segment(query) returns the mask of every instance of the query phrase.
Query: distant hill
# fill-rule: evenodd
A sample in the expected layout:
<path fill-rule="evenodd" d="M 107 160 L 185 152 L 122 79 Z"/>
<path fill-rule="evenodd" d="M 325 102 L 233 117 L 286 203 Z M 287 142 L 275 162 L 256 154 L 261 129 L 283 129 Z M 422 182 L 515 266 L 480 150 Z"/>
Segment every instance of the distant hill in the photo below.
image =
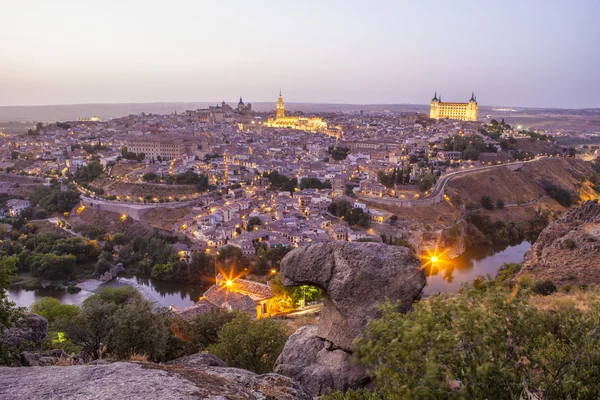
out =
<path fill-rule="evenodd" d="M 20 123 L 25 123 L 65 121 L 96 116 L 103 120 L 107 120 L 132 114 L 148 113 L 161 114 L 167 114 L 205 108 L 222 102 L 173 102 L 139 103 L 88 104 L 27 106 L 8 106 L 0 107 L 0 127 L 6 127 L 7 122 Z M 479 106 L 479 119 L 484 120 L 505 118 L 506 122 L 515 126 L 521 125 L 526 128 L 535 129 L 577 131 L 600 131 L 600 109 L 553 109 L 489 106 Z M 414 112 L 429 113 L 429 105 L 416 104 L 346 104 L 304 103 L 286 102 L 286 110 L 292 113 L 296 112 L 313 113 L 321 112 L 326 113 L 336 112 L 357 113 L 362 109 L 365 113 L 404 112 Z M 253 102 L 252 106 L 254 111 L 263 112 L 274 111 L 276 102 Z M 228 102 L 233 107 L 237 106 L 237 102 Z"/>

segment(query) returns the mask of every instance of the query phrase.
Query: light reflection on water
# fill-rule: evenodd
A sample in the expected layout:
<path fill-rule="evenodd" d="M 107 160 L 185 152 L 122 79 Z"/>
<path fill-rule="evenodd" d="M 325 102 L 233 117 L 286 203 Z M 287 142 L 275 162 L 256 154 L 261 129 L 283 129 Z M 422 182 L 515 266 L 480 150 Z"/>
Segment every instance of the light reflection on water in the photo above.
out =
<path fill-rule="evenodd" d="M 65 291 L 59 291 L 48 288 L 30 291 L 12 287 L 8 290 L 9 300 L 15 302 L 17 306 L 28 307 L 37 300 L 46 296 L 55 297 L 63 303 L 80 305 L 88 296 L 104 287 L 120 287 L 128 284 L 140 291 L 143 297 L 152 302 L 158 307 L 168 307 L 172 305 L 183 308 L 193 305 L 210 285 L 193 285 L 171 282 L 165 282 L 143 277 L 132 277 L 130 278 L 119 278 L 107 283 L 91 280 L 79 284 L 84 289 L 80 292 L 72 294 Z M 493 278 L 503 263 L 518 263 L 522 261 L 524 253 L 529 249 L 530 243 L 525 241 L 519 244 L 503 245 L 479 246 L 468 250 L 461 256 L 443 263 L 445 268 L 441 270 L 435 269 L 427 279 L 428 283 L 424 290 L 424 294 L 443 292 L 458 292 L 463 282 L 471 282 L 479 275 L 485 276 L 489 273 Z"/>
<path fill-rule="evenodd" d="M 530 248 L 531 244 L 527 240 L 518 244 L 506 245 L 493 245 L 479 246 L 469 249 L 459 257 L 451 260 L 446 260 L 439 265 L 443 268 L 433 268 L 428 272 L 427 285 L 422 293 L 427 294 L 441 292 L 457 292 L 460 288 L 462 284 L 466 282 L 470 283 L 478 276 L 487 276 L 488 274 L 493 278 L 501 266 L 505 263 L 520 263 L 526 251 Z"/>

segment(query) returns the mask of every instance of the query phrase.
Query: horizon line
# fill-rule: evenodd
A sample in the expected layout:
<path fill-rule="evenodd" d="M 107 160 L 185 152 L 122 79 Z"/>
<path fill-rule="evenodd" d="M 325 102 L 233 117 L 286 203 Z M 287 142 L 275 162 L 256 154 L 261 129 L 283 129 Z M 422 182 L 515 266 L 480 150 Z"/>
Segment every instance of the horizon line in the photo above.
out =
<path fill-rule="evenodd" d="M 73 103 L 45 104 L 37 104 L 25 105 L 21 104 L 13 105 L 0 105 L 0 108 L 33 107 L 62 107 L 83 106 L 106 105 L 140 105 L 163 104 L 179 104 L 198 103 L 215 104 L 220 105 L 224 100 L 218 102 L 210 101 L 161 101 L 139 102 L 107 102 Z M 420 103 L 335 103 L 313 102 L 292 102 L 286 101 L 286 104 L 320 105 L 355 106 L 430 106 L 430 104 Z M 567 110 L 593 110 L 600 109 L 600 107 L 554 107 L 532 106 L 489 105 L 481 104 L 477 103 L 481 107 L 505 107 L 525 109 L 544 109 Z M 277 101 L 258 101 L 256 102 L 249 102 L 249 104 L 277 104 Z M 235 100 L 233 101 L 225 101 L 226 105 L 228 103 L 238 104 Z"/>

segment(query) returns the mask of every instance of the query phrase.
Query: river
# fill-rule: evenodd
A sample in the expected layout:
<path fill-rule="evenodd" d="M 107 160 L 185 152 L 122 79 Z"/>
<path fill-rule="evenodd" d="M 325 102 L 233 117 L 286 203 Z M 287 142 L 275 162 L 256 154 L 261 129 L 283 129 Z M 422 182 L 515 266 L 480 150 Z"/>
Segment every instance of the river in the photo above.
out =
<path fill-rule="evenodd" d="M 457 292 L 463 283 L 470 283 L 478 276 L 482 276 L 486 277 L 488 274 L 493 278 L 501 266 L 505 263 L 520 263 L 523 259 L 524 254 L 530 248 L 531 243 L 525 241 L 507 245 L 495 245 L 477 246 L 469 249 L 460 256 L 450 260 L 442 260 L 439 264 L 439 268 L 432 268 L 430 275 L 427 279 L 427 285 L 424 290 L 424 294 L 443 292 Z"/>
<path fill-rule="evenodd" d="M 27 307 L 40 298 L 47 296 L 55 297 L 63 303 L 80 305 L 88 296 L 106 287 L 118 287 L 126 285 L 132 286 L 139 290 L 142 296 L 159 307 L 167 307 L 174 305 L 180 308 L 188 307 L 194 304 L 208 287 L 207 286 L 158 281 L 153 279 L 140 277 L 121 278 L 105 283 L 95 280 L 88 280 L 78 285 L 83 289 L 78 293 L 71 294 L 67 292 L 48 289 L 42 289 L 30 291 L 12 287 L 8 290 L 8 298 L 19 306 Z M 529 242 L 525 241 L 519 244 L 503 245 L 479 246 L 469 249 L 460 256 L 452 260 L 443 261 L 439 264 L 445 268 L 436 270 L 427 278 L 428 283 L 424 290 L 425 294 L 441 292 L 457 292 L 463 283 L 472 281 L 479 275 L 485 276 L 489 273 L 493 278 L 503 263 L 519 263 L 530 246 Z"/>
<path fill-rule="evenodd" d="M 34 302 L 39 299 L 47 296 L 59 299 L 62 303 L 79 305 L 88 297 L 94 293 L 107 287 L 120 287 L 128 285 L 137 289 L 142 295 L 146 299 L 153 303 L 157 307 L 167 307 L 174 305 L 180 308 L 188 307 L 194 304 L 209 286 L 183 284 L 179 283 L 158 281 L 150 278 L 139 277 L 121 278 L 121 277 L 107 283 L 103 283 L 99 281 L 91 279 L 83 282 L 77 285 L 83 289 L 77 293 L 68 293 L 68 291 L 48 289 L 26 290 L 16 287 L 11 287 L 8 291 L 8 296 L 9 300 L 15 302 L 17 306 L 28 307 Z"/>

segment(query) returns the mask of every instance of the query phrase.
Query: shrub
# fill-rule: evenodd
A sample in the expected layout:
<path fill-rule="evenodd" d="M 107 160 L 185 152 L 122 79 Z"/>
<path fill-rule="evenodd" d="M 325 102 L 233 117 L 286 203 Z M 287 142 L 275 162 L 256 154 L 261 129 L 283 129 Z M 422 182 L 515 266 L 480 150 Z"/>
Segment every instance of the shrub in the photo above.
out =
<path fill-rule="evenodd" d="M 564 242 L 565 247 L 570 250 L 574 250 L 577 246 L 574 240 L 572 239 L 566 239 Z"/>
<path fill-rule="evenodd" d="M 376 379 L 370 393 L 351 392 L 345 395 L 338 393 L 322 397 L 327 400 L 356 399 L 447 399 L 520 398 L 527 392 L 542 393 L 545 399 L 582 398 L 598 398 L 600 391 L 600 337 L 597 332 L 600 324 L 600 308 L 598 302 L 585 310 L 577 310 L 572 304 L 545 310 L 530 306 L 526 294 L 519 291 L 513 294 L 506 290 L 488 288 L 482 291 L 467 287 L 462 296 L 434 296 L 427 301 L 415 302 L 413 312 L 403 314 L 391 305 L 383 306 L 381 318 L 369 321 L 364 336 L 357 341 L 355 353 Z"/>
<path fill-rule="evenodd" d="M 247 369 L 259 374 L 271 372 L 275 362 L 282 350 L 288 336 L 287 330 L 281 322 L 273 319 L 252 320 L 248 315 L 239 315 L 229 323 L 225 324 L 218 334 L 219 342 L 208 347 L 209 352 L 220 358 L 231 367 Z"/>
<path fill-rule="evenodd" d="M 505 204 L 504 205 L 504 201 L 500 199 L 499 198 L 496 202 L 496 208 L 499 209 L 503 209 Z"/>
<path fill-rule="evenodd" d="M 492 201 L 491 197 L 485 195 L 481 197 L 480 202 L 480 203 L 482 207 L 488 210 L 492 210 L 494 207 L 493 201 Z"/>
<path fill-rule="evenodd" d="M 544 295 L 544 296 L 549 295 L 557 291 L 557 287 L 556 286 L 552 281 L 548 280 L 543 280 L 545 281 L 540 281 L 536 282 L 532 289 L 533 292 L 537 294 Z"/>
<path fill-rule="evenodd" d="M 49 324 L 52 325 L 60 318 L 64 317 L 71 318 L 75 317 L 79 312 L 79 307 L 74 305 L 63 304 L 62 305 L 58 299 L 50 297 L 43 297 L 32 304 L 30 308 L 32 313 L 38 314 L 47 319 Z"/>

